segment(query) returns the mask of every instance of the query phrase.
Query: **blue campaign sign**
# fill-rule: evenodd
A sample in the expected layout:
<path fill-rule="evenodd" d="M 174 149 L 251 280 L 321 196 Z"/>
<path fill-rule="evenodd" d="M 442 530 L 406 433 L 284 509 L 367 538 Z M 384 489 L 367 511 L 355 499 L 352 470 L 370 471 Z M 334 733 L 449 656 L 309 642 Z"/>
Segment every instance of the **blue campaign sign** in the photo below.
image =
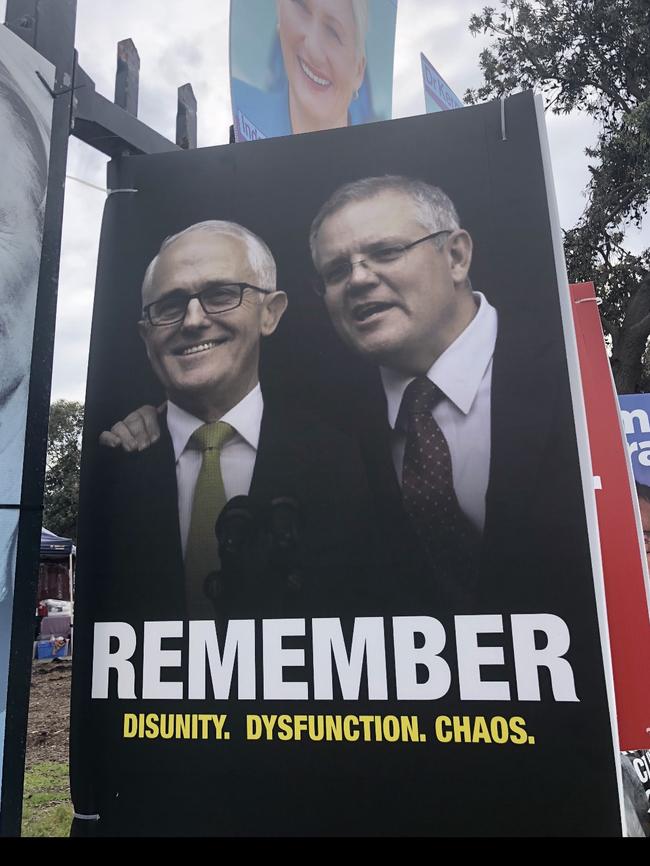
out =
<path fill-rule="evenodd" d="M 423 53 L 421 53 L 421 60 L 424 86 L 426 113 L 430 113 L 463 107 L 463 103 L 454 93 Z"/>
<path fill-rule="evenodd" d="M 619 395 L 619 400 L 623 426 L 625 432 L 635 480 L 639 483 L 650 486 L 650 394 L 634 394 L 632 395 Z"/>

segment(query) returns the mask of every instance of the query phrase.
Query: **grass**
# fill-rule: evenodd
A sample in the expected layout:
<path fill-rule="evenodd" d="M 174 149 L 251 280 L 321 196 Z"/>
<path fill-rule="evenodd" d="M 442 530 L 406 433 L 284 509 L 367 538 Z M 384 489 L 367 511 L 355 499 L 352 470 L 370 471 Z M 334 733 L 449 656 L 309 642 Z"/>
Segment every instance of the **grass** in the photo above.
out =
<path fill-rule="evenodd" d="M 69 835 L 73 812 L 69 793 L 68 764 L 45 762 L 35 765 L 25 772 L 23 802 L 22 835 L 29 837 L 63 837 Z"/>

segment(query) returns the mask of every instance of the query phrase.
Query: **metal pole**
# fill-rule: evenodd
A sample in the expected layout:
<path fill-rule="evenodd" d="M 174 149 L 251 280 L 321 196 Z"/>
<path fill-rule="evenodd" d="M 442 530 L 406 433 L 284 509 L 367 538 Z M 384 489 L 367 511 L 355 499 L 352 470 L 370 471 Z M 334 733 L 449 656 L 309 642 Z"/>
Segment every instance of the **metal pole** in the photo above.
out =
<path fill-rule="evenodd" d="M 184 149 L 195 149 L 197 146 L 197 101 L 192 88 L 191 84 L 188 83 L 178 88 L 178 98 L 176 132 L 176 144 Z"/>
<path fill-rule="evenodd" d="M 115 87 L 115 104 L 134 116 L 137 116 L 138 108 L 140 58 L 135 45 L 131 39 L 126 39 L 119 42 L 117 46 L 117 69 Z"/>

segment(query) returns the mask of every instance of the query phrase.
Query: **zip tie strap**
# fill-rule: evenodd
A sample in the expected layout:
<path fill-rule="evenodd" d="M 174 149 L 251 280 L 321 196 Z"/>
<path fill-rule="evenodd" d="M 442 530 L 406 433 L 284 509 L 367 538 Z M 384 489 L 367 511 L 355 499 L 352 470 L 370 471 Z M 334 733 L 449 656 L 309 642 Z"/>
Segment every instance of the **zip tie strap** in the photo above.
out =
<path fill-rule="evenodd" d="M 586 302 L 595 302 L 599 306 L 603 303 L 603 299 L 595 296 L 585 297 L 587 298 L 578 299 L 573 302 L 576 304 L 580 304 Z"/>
<path fill-rule="evenodd" d="M 73 819 L 92 821 L 100 821 L 100 814 L 82 814 L 75 811 L 73 813 Z"/>

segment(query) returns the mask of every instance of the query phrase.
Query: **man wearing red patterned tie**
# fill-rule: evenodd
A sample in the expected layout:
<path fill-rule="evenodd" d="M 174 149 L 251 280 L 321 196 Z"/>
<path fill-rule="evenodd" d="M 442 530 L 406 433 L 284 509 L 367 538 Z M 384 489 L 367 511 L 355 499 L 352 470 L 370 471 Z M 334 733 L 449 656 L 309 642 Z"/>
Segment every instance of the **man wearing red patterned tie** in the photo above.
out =
<path fill-rule="evenodd" d="M 537 605 L 558 594 L 552 578 L 555 561 L 544 561 L 541 552 L 570 549 L 563 536 L 579 515 L 562 493 L 573 467 L 563 475 L 566 456 L 571 454 L 571 431 L 560 429 L 557 384 L 562 374 L 552 352 L 540 351 L 546 336 L 510 328 L 482 293 L 473 290 L 470 279 L 473 245 L 450 198 L 439 188 L 419 180 L 400 176 L 361 178 L 335 190 L 313 220 L 310 233 L 311 253 L 318 276 L 317 287 L 336 331 L 349 347 L 379 368 L 380 384 L 369 398 L 360 433 L 377 501 L 383 504 L 383 529 L 396 543 L 395 563 L 402 571 L 413 562 L 414 578 L 426 597 L 460 611 L 485 602 L 496 611 L 503 605 Z"/>
<path fill-rule="evenodd" d="M 309 237 L 326 309 L 340 337 L 357 352 L 379 366 L 386 404 L 391 453 L 404 510 L 439 584 L 444 583 L 449 597 L 463 599 L 474 590 L 481 533 L 484 528 L 490 454 L 490 418 L 492 362 L 497 335 L 497 313 L 482 294 L 472 292 L 469 276 L 473 246 L 469 233 L 462 229 L 453 202 L 438 188 L 402 177 L 365 178 L 337 190 L 316 216 Z"/>

